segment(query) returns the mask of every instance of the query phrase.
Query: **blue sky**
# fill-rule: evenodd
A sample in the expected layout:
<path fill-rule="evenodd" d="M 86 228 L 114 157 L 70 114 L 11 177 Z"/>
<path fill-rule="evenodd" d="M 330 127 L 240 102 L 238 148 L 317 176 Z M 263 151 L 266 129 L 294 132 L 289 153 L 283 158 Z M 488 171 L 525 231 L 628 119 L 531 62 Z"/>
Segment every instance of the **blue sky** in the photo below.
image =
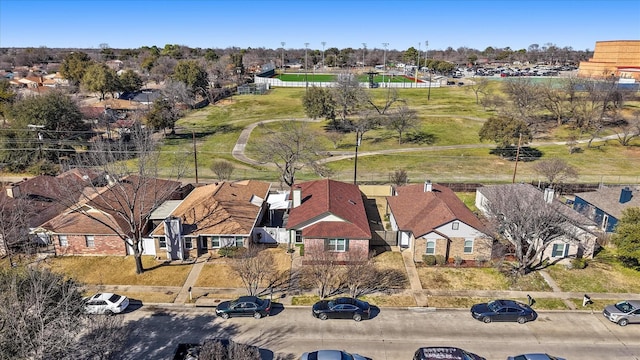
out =
<path fill-rule="evenodd" d="M 388 49 L 405 50 L 412 46 L 423 50 L 427 40 L 429 49 L 440 49 L 466 47 L 483 50 L 487 47 L 510 47 L 515 50 L 528 48 L 530 44 L 565 46 L 578 50 L 593 49 L 597 40 L 640 40 L 640 0 L 526 1 L 483 1 L 479 0 L 453 1 L 440 0 L 384 1 L 345 0 L 341 1 L 299 1 L 191 0 L 182 1 L 124 0 L 74 0 L 68 1 L 0 0 L 0 47 L 98 48 L 103 42 L 114 48 L 137 48 L 143 46 L 174 44 L 205 48 L 248 47 L 280 48 L 285 41 L 285 48 L 304 48 L 307 42 L 310 49 L 322 49 L 322 41 L 326 42 L 326 48 L 362 48 L 365 42 L 368 48 L 383 48 L 383 43 L 388 43 Z"/>

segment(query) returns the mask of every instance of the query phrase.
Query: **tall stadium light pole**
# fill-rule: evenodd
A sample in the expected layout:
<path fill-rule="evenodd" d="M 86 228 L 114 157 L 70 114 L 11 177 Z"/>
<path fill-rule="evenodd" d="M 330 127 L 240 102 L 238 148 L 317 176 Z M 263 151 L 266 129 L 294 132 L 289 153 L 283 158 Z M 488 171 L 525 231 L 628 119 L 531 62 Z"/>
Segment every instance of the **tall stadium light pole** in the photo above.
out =
<path fill-rule="evenodd" d="M 305 47 L 305 83 L 305 91 L 308 87 L 308 80 L 307 75 L 308 71 L 307 66 L 307 52 L 309 43 L 304 43 Z"/>
<path fill-rule="evenodd" d="M 363 70 L 365 66 L 365 56 L 367 45 L 366 43 L 362 43 L 363 47 Z"/>
<path fill-rule="evenodd" d="M 281 69 L 281 73 L 284 74 L 284 47 L 286 43 L 285 42 L 281 42 L 282 48 L 282 58 Z"/>
<path fill-rule="evenodd" d="M 429 66 L 427 69 L 429 72 L 429 76 L 428 95 L 428 100 L 430 100 L 430 94 L 432 77 L 431 74 L 432 74 L 431 69 Z M 428 64 L 428 41 L 425 41 L 425 62 L 427 66 Z"/>
<path fill-rule="evenodd" d="M 415 81 L 416 85 L 418 81 L 418 76 L 420 65 L 420 47 L 421 43 L 419 41 L 418 43 L 417 61 L 417 64 L 415 77 Z M 417 85 L 416 86 L 417 88 Z"/>
<path fill-rule="evenodd" d="M 389 44 L 390 43 L 382 43 L 382 44 L 384 48 L 383 65 L 383 77 L 382 81 L 384 85 L 384 78 L 386 70 L 386 54 L 387 48 Z"/>
<path fill-rule="evenodd" d="M 322 68 L 324 72 L 325 66 L 325 48 L 326 42 L 324 41 L 321 42 L 323 48 L 322 57 Z"/>

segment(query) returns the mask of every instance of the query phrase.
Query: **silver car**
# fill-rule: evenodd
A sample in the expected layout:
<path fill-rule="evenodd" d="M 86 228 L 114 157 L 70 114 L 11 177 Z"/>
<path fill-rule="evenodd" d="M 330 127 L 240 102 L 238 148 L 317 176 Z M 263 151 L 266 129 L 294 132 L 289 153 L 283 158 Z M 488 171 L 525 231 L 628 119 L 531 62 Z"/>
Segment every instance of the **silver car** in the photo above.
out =
<path fill-rule="evenodd" d="M 564 360 L 566 359 L 543 353 L 531 353 L 529 354 L 525 354 L 513 356 L 509 356 L 506 360 Z"/>
<path fill-rule="evenodd" d="M 302 355 L 301 360 L 369 360 L 369 359 L 357 354 L 350 354 L 344 351 L 336 350 L 319 350 L 311 352 L 307 352 Z"/>
<path fill-rule="evenodd" d="M 621 326 L 625 326 L 629 323 L 640 323 L 640 300 L 628 300 L 619 302 L 614 305 L 607 305 L 603 311 L 603 315 L 608 319 L 613 322 L 618 324 Z"/>

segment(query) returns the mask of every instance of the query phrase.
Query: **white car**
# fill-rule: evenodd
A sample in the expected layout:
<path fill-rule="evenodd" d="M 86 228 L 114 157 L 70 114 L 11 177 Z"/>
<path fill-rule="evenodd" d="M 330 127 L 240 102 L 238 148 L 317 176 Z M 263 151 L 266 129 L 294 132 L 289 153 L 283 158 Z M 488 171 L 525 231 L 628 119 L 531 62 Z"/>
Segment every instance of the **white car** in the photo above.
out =
<path fill-rule="evenodd" d="M 85 299 L 85 311 L 89 314 L 102 314 L 111 315 L 122 312 L 129 306 L 129 300 L 127 297 L 111 293 L 99 293 Z"/>
<path fill-rule="evenodd" d="M 369 360 L 369 359 L 360 355 L 347 353 L 346 351 L 334 350 L 319 350 L 311 352 L 306 352 L 302 355 L 301 360 Z"/>

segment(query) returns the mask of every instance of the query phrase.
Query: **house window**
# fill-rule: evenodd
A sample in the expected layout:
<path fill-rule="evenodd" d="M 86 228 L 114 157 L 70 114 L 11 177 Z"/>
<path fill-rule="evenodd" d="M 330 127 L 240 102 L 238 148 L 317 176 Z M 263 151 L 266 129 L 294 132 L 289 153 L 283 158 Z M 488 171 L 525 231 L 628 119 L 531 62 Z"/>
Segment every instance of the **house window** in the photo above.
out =
<path fill-rule="evenodd" d="M 186 249 L 192 249 L 193 247 L 193 242 L 191 237 L 185 237 L 184 240 L 184 244 Z"/>
<path fill-rule="evenodd" d="M 347 240 L 345 239 L 328 239 L 327 244 L 327 251 L 343 252 L 347 251 Z"/>
<path fill-rule="evenodd" d="M 159 248 L 163 249 L 167 248 L 166 238 L 164 237 L 160 237 L 158 238 Z"/>
<path fill-rule="evenodd" d="M 452 223 L 452 229 L 454 230 L 458 230 L 459 228 L 459 222 L 456 221 Z"/>
<path fill-rule="evenodd" d="M 609 220 L 609 217 L 606 213 L 603 217 L 602 224 L 602 230 L 607 230 L 607 228 Z"/>
<path fill-rule="evenodd" d="M 234 236 L 220 236 L 220 246 L 223 247 L 228 247 L 235 246 L 236 241 Z"/>
<path fill-rule="evenodd" d="M 464 252 L 465 254 L 469 254 L 473 252 L 473 240 L 471 239 L 466 239 L 464 243 Z"/>
<path fill-rule="evenodd" d="M 211 248 L 220 248 L 221 246 L 220 241 L 220 237 L 216 236 L 212 236 L 211 239 Z"/>
<path fill-rule="evenodd" d="M 303 241 L 302 236 L 302 232 L 303 231 L 299 230 L 295 232 L 295 243 L 302 243 Z"/>
<path fill-rule="evenodd" d="M 431 255 L 435 255 L 435 251 L 436 243 L 434 240 L 428 240 L 426 244 L 426 254 Z"/>
<path fill-rule="evenodd" d="M 199 239 L 200 241 L 200 245 L 203 250 L 207 250 L 208 248 L 208 241 L 207 237 L 203 237 Z"/>
<path fill-rule="evenodd" d="M 239 236 L 235 238 L 235 246 L 238 247 L 244 247 L 244 237 L 241 237 Z"/>
<path fill-rule="evenodd" d="M 95 239 L 93 235 L 86 235 L 85 237 L 86 245 L 87 247 L 94 248 L 95 246 Z"/>
<path fill-rule="evenodd" d="M 565 253 L 568 249 L 568 244 L 560 243 L 553 245 L 552 256 L 552 257 L 557 258 L 566 257 Z"/>
<path fill-rule="evenodd" d="M 58 237 L 59 241 L 59 245 L 62 247 L 67 247 L 68 245 L 68 239 L 66 235 L 59 235 Z"/>

